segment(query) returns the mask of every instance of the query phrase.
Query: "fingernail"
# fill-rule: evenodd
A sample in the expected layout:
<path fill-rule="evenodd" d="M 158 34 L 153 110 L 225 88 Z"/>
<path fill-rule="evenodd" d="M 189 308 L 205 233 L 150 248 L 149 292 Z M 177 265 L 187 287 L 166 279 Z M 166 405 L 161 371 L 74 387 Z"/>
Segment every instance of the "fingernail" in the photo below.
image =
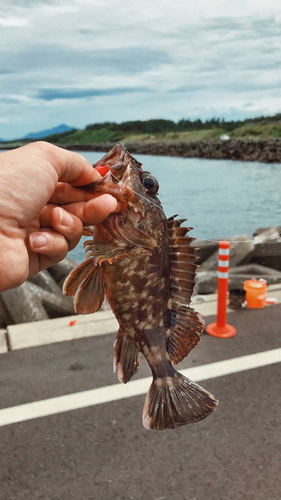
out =
<path fill-rule="evenodd" d="M 29 235 L 29 242 L 31 247 L 35 249 L 38 249 L 46 246 L 48 239 L 46 235 L 41 233 L 33 233 Z"/>
<path fill-rule="evenodd" d="M 110 196 L 112 200 L 112 213 L 117 207 L 117 203 L 118 205 L 117 199 L 110 195 Z"/>
<path fill-rule="evenodd" d="M 71 215 L 69 213 L 62 209 L 60 209 L 60 221 L 61 225 L 63 225 L 69 227 L 73 224 L 73 219 Z"/>

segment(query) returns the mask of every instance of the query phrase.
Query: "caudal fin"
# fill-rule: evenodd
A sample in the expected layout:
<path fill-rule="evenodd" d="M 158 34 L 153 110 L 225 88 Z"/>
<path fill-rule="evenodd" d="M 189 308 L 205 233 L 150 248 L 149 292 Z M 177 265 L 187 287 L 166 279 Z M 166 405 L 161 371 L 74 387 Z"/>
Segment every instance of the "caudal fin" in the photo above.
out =
<path fill-rule="evenodd" d="M 218 400 L 211 394 L 197 384 L 175 371 L 174 376 L 154 379 L 146 398 L 143 413 L 143 424 L 146 429 L 163 430 L 167 428 L 172 429 L 189 423 L 193 423 L 201 420 L 207 417 L 215 409 L 218 404 Z"/>

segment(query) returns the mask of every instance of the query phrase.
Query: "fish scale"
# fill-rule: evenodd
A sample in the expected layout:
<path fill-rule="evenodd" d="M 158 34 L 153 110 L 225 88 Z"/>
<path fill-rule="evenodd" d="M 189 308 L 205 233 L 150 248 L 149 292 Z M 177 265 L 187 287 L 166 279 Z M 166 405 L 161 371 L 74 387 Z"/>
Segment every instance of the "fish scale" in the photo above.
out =
<path fill-rule="evenodd" d="M 166 218 L 157 194 L 158 182 L 149 172 L 142 170 L 140 163 L 130 155 L 122 143 L 118 144 L 93 167 L 101 165 L 109 168 L 101 180 L 90 187 L 96 193 L 108 193 L 116 197 L 122 206 L 120 212 L 110 214 L 106 220 L 92 228 L 86 228 L 86 234 L 93 236 L 86 243 L 86 261 L 71 272 L 64 284 L 64 292 L 68 295 L 74 295 L 75 312 L 86 314 L 97 311 L 101 307 L 105 294 L 119 324 L 119 328 L 114 348 L 114 371 L 118 365 L 118 380 L 126 384 L 136 372 L 139 366 L 139 352 L 143 354 L 151 368 L 153 380 L 145 401 L 143 413 L 143 424 L 148 429 L 163 430 L 198 421 L 206 417 L 216 408 L 218 401 L 212 394 L 179 373 L 174 366 L 182 360 L 199 342 L 204 323 L 202 317 L 190 307 L 196 268 L 194 250 L 190 245 L 194 239 L 186 235 L 191 229 L 182 225 L 186 219 Z"/>

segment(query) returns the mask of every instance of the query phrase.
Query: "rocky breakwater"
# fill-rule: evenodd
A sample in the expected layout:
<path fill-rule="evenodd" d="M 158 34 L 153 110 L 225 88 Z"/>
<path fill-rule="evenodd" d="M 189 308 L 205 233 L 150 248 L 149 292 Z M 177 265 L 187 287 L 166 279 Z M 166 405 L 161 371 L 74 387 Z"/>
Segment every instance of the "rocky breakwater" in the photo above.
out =
<path fill-rule="evenodd" d="M 211 159 L 224 159 L 240 161 L 257 161 L 267 163 L 281 163 L 281 138 L 249 139 L 231 138 L 227 140 L 217 139 L 179 142 L 175 141 L 125 143 L 131 154 L 140 154 L 183 157 L 191 157 Z M 109 151 L 114 145 L 114 143 L 105 143 L 75 144 L 66 144 L 62 146 L 66 149 L 80 151 L 97 151 L 104 152 Z"/>
<path fill-rule="evenodd" d="M 265 228 L 258 229 L 251 238 L 247 235 L 239 235 L 220 239 L 225 240 L 230 242 L 229 276 L 229 290 L 243 288 L 244 281 L 252 279 L 264 279 L 268 284 L 281 283 L 281 227 Z M 197 258 L 196 263 L 199 264 L 196 280 L 195 293 L 202 295 L 215 293 L 217 289 L 217 279 L 218 253 L 219 243 L 216 241 L 201 241 L 195 240 L 192 245 L 197 248 L 196 253 Z"/>

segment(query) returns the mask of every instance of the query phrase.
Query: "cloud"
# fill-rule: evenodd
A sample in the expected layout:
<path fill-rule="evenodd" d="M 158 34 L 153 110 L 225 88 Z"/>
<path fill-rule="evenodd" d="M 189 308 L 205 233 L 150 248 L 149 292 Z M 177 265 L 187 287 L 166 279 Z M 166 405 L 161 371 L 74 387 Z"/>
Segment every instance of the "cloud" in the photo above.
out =
<path fill-rule="evenodd" d="M 0 24 L 7 23 L 1 30 L 0 61 L 1 113 L 10 123 L 0 135 L 26 135 L 30 130 L 30 122 L 33 130 L 50 128 L 59 123 L 70 123 L 78 127 L 97 121 L 124 121 L 128 119 L 169 118 L 176 120 L 186 117 L 207 119 L 216 116 L 228 118 L 259 112 L 270 114 L 281 110 L 281 99 L 278 95 L 281 42 L 280 36 L 281 22 L 278 2 L 259 0 L 239 0 L 230 2 L 199 0 L 192 4 L 183 0 L 154 0 L 137 0 L 128 3 L 123 0 L 29 0 L 15 0 L 1 7 Z M 253 102 L 251 107 L 245 105 Z"/>
<path fill-rule="evenodd" d="M 30 71 L 46 71 L 50 68 L 57 71 L 67 68 L 78 68 L 79 71 L 87 69 L 89 75 L 94 75 L 105 72 L 114 74 L 115 72 L 127 74 L 131 74 L 143 72 L 152 69 L 156 66 L 163 64 L 167 64 L 171 62 L 171 58 L 166 52 L 151 49 L 144 47 L 116 49 L 81 50 L 47 44 L 39 44 L 27 50 L 21 48 L 11 57 L 8 51 L 2 54 L 5 66 L 11 71 L 25 72 Z"/>
<path fill-rule="evenodd" d="M 144 88 L 140 87 L 134 87 L 130 88 L 126 87 L 124 88 L 119 88 L 97 89 L 66 89 L 44 88 L 40 89 L 37 95 L 38 98 L 48 101 L 51 101 L 59 99 L 81 99 L 89 97 L 111 96 L 134 93 L 139 92 L 147 92 L 148 90 Z"/>
<path fill-rule="evenodd" d="M 64 3 L 63 0 L 13 0 L 12 4 L 10 4 L 9 8 L 11 9 L 12 8 L 19 7 L 27 10 L 31 8 L 35 7 L 39 5 L 57 5 L 61 3 Z"/>
<path fill-rule="evenodd" d="M 0 26 L 8 28 L 11 27 L 20 27 L 24 26 L 28 24 L 28 22 L 27 20 L 23 18 L 11 17 L 6 17 L 0 16 Z"/>
<path fill-rule="evenodd" d="M 16 104 L 16 105 L 20 104 L 23 100 L 23 99 L 17 96 L 9 95 L 2 95 L 1 98 L 1 103 L 4 104 Z"/>
<path fill-rule="evenodd" d="M 169 90 L 169 92 L 174 93 L 180 93 L 199 92 L 209 87 L 208 84 L 203 84 L 199 83 L 201 84 L 192 84 L 174 88 L 174 89 Z"/>
<path fill-rule="evenodd" d="M 279 90 L 281 85 L 281 81 L 280 80 L 275 82 L 273 81 L 258 82 L 249 80 L 242 81 L 238 81 L 230 83 L 228 86 L 229 90 L 240 93 L 250 91 L 251 93 L 258 92 L 262 91 L 261 92 L 273 90 Z M 221 85 L 220 88 L 222 87 Z"/>
<path fill-rule="evenodd" d="M 0 68 L 0 75 L 6 75 L 10 74 L 15 73 L 15 72 L 16 71 L 11 68 L 2 68 L 4 67 Z"/>

